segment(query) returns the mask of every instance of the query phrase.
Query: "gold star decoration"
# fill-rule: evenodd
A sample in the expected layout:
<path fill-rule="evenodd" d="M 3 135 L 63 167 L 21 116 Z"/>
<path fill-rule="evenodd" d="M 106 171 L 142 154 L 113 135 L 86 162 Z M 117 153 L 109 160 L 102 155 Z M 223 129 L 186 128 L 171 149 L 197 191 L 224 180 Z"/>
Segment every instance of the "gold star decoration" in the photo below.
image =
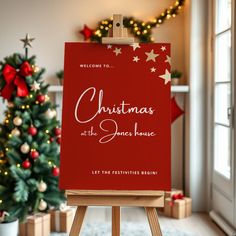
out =
<path fill-rule="evenodd" d="M 117 48 L 117 46 L 113 52 L 117 55 L 115 56 L 117 56 L 122 53 L 121 50 L 121 48 Z"/>
<path fill-rule="evenodd" d="M 34 91 L 35 92 L 40 89 L 40 83 L 37 83 L 35 80 L 34 83 L 29 87 L 31 87 L 31 91 Z"/>
<path fill-rule="evenodd" d="M 134 56 L 133 59 L 134 62 L 138 62 L 140 59 L 138 56 Z"/>
<path fill-rule="evenodd" d="M 166 68 L 165 73 L 165 74 L 158 76 L 163 79 L 164 79 L 165 85 L 169 82 L 171 81 L 171 74 L 170 73 Z"/>
<path fill-rule="evenodd" d="M 171 56 L 170 58 L 167 54 L 166 57 L 165 63 L 166 62 L 170 64 L 171 64 Z"/>
<path fill-rule="evenodd" d="M 150 61 L 151 60 L 155 62 L 156 62 L 156 57 L 160 56 L 158 55 L 160 54 L 155 54 L 153 48 L 150 52 L 146 52 L 144 53 L 148 56 L 147 57 L 146 61 Z"/>
<path fill-rule="evenodd" d="M 21 40 L 24 44 L 24 48 L 31 47 L 32 47 L 31 42 L 35 40 L 35 38 L 30 38 L 29 34 L 26 34 L 26 37 L 24 39 L 20 39 L 20 42 Z"/>
<path fill-rule="evenodd" d="M 140 47 L 139 43 L 133 43 L 133 44 L 129 46 L 133 47 L 133 51 L 134 51 L 138 48 L 140 48 Z"/>

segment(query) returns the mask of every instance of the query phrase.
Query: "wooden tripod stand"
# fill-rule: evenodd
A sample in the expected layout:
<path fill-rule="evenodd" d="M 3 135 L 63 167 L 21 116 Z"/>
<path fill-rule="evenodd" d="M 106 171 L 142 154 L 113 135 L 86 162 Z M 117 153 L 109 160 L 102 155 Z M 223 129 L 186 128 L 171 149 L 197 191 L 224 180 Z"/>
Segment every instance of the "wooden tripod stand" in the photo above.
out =
<path fill-rule="evenodd" d="M 70 233 L 70 236 L 78 236 L 80 232 L 86 211 L 88 206 L 112 206 L 112 236 L 120 236 L 120 206 L 132 206 L 143 207 L 145 208 L 151 230 L 153 236 L 162 236 L 157 214 L 156 207 L 164 207 L 164 191 L 137 191 L 99 190 L 95 190 L 91 191 L 87 190 L 69 190 L 66 192 L 67 196 L 68 205 L 77 206 L 77 208 L 75 216 Z"/>

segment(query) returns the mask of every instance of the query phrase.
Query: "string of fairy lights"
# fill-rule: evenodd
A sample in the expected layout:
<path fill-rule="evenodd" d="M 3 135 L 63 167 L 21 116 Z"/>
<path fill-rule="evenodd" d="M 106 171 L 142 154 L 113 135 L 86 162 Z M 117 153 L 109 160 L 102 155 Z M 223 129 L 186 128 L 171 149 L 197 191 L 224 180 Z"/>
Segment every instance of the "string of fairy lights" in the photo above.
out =
<path fill-rule="evenodd" d="M 9 150 L 9 148 L 7 147 L 5 147 L 5 154 L 4 151 L 0 151 L 0 175 L 4 175 L 6 176 L 8 175 L 8 171 L 2 165 L 4 165 L 7 161 L 7 153 Z M 9 119 L 11 118 L 11 114 L 9 113 L 8 113 L 5 119 L 5 121 L 4 121 L 7 126 L 9 123 Z M 48 134 L 48 139 L 47 143 L 49 144 L 51 143 L 50 138 L 49 130 L 45 130 L 45 133 Z M 52 161 L 48 161 L 48 165 L 50 166 L 54 166 L 54 165 Z M 18 167 L 19 168 L 22 166 L 19 163 L 15 165 Z M 11 139 L 12 135 L 10 132 L 8 135 L 9 139 L 10 137 Z M 31 151 L 32 151 L 36 149 L 31 149 Z M 22 109 L 24 109 L 23 107 Z"/>
<path fill-rule="evenodd" d="M 0 150 L 0 175 L 5 176 L 7 176 L 9 173 L 7 169 L 7 166 L 5 165 L 8 161 L 7 155 L 8 151 L 10 151 L 9 147 L 5 145 L 5 150 Z M 7 126 L 11 126 L 12 125 L 10 121 L 14 118 L 10 112 L 7 112 L 4 120 L 4 124 Z M 17 108 L 23 111 L 22 112 L 25 110 L 31 109 L 31 106 L 28 104 L 24 105 L 21 105 Z M 45 132 L 48 136 L 48 138 L 47 143 L 50 144 L 51 142 L 50 137 L 50 131 L 46 129 Z M 32 66 L 34 73 L 37 73 L 40 69 L 40 68 L 34 65 Z M 12 102 L 8 101 L 8 107 L 11 108 L 15 106 Z M 49 160 L 47 164 L 51 167 L 55 166 L 53 162 Z M 11 132 L 7 134 L 9 139 L 10 139 L 14 136 Z M 33 99 L 33 95 L 30 93 L 31 94 L 27 95 L 27 99 Z M 51 98 L 47 95 L 45 95 L 45 101 L 49 101 L 50 99 Z M 19 163 L 15 165 L 19 168 L 21 168 L 22 167 Z M 37 100 L 36 99 L 35 104 L 41 105 Z M 32 102 L 34 100 L 32 100 L 28 102 Z M 32 152 L 35 149 L 31 149 Z M 1 198 L 0 200 L 0 205 L 1 203 Z M 1 129 L 0 131 L 1 133 Z"/>
<path fill-rule="evenodd" d="M 6 164 L 7 160 L 7 152 L 11 150 L 6 146 L 4 151 L 0 151 L 0 175 L 7 176 L 8 174 L 8 172 L 6 166 L 3 164 Z M 10 113 L 6 113 L 6 115 L 4 121 L 5 125 L 9 126 L 10 120 L 12 116 Z M 50 138 L 50 132 L 49 130 L 45 130 L 45 133 L 48 134 L 48 139 L 47 143 L 49 144 L 51 143 Z M 23 105 L 18 108 L 24 110 L 26 109 L 28 109 L 31 107 L 28 105 Z M 50 166 L 54 166 L 53 162 L 52 161 L 48 161 L 48 165 Z M 8 137 L 9 139 L 13 137 L 12 133 L 8 133 Z M 19 168 L 22 166 L 19 163 L 15 165 Z M 8 106 L 12 106 L 14 105 L 10 103 L 12 102 L 8 102 Z M 45 99 L 47 100 L 51 99 L 47 96 L 49 95 L 44 95 L 48 98 Z M 32 94 L 26 96 L 32 98 Z M 35 149 L 31 149 L 32 152 Z M 37 101 L 34 103 L 38 104 Z M 0 203 L 1 205 L 1 201 L 0 199 Z M 1 133 L 1 129 L 0 131 Z"/>
<path fill-rule="evenodd" d="M 174 18 L 178 15 L 184 5 L 185 0 L 176 0 L 174 4 L 170 6 L 161 13 L 161 14 L 150 21 L 146 22 L 138 20 L 132 17 L 124 17 L 124 19 L 123 23 L 125 28 L 129 29 L 130 33 L 134 35 L 140 42 L 151 42 L 155 40 L 152 36 L 152 29 L 161 25 L 167 20 Z M 101 38 L 107 36 L 108 34 L 109 29 L 112 28 L 113 19 L 111 17 L 110 19 L 106 19 L 99 22 L 98 25 L 97 29 L 93 31 L 90 37 L 90 40 L 93 41 L 101 42 Z"/>

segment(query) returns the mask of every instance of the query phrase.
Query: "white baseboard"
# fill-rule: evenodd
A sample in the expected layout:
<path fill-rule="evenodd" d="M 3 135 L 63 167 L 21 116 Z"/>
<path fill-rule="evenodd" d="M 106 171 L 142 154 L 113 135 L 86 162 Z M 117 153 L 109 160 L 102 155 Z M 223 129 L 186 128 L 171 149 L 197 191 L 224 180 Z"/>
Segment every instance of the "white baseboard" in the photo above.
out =
<path fill-rule="evenodd" d="M 236 232 L 234 228 L 229 225 L 225 220 L 216 213 L 214 211 L 210 211 L 209 216 L 210 214 L 211 219 L 224 231 L 228 236 L 236 236 Z"/>

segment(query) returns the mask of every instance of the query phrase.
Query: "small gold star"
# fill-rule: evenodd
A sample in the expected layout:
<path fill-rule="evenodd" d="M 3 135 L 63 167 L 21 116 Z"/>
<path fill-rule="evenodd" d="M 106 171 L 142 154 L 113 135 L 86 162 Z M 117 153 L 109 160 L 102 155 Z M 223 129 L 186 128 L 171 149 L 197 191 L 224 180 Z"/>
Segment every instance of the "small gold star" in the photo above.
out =
<path fill-rule="evenodd" d="M 117 46 L 113 52 L 117 55 L 115 56 L 117 56 L 122 53 L 121 50 L 121 48 L 117 48 Z"/>
<path fill-rule="evenodd" d="M 30 84 L 31 90 L 32 91 L 34 91 L 35 92 L 40 89 L 40 83 L 37 83 L 35 80 L 34 82 L 31 86 Z"/>
<path fill-rule="evenodd" d="M 29 47 L 27 46 L 32 47 L 31 43 L 34 39 L 35 41 L 35 38 L 30 38 L 29 34 L 26 34 L 26 37 L 24 39 L 20 39 L 20 42 L 21 40 L 24 44 L 24 48 Z"/>

